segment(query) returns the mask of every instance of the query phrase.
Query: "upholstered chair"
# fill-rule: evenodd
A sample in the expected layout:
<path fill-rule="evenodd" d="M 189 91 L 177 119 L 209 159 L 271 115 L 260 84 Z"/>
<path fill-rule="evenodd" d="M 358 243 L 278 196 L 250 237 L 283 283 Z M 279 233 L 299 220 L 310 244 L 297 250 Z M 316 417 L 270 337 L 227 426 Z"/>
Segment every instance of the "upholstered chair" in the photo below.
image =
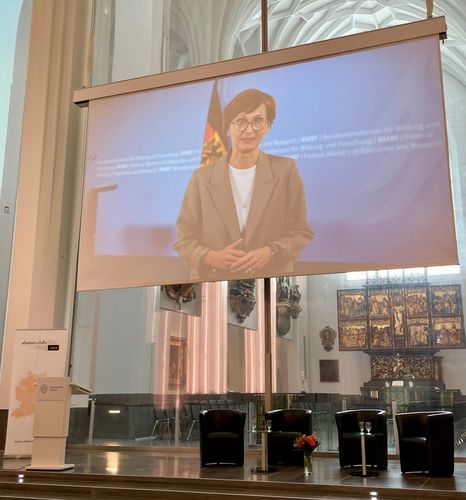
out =
<path fill-rule="evenodd" d="M 273 465 L 284 464 L 303 464 L 303 453 L 294 447 L 295 438 L 302 434 L 312 434 L 312 411 L 304 409 L 278 409 L 265 413 L 265 419 L 272 421 L 271 432 L 267 433 L 268 445 L 268 463 Z"/>
<path fill-rule="evenodd" d="M 201 466 L 203 467 L 209 464 L 234 464 L 242 466 L 244 462 L 244 430 L 246 417 L 246 413 L 242 411 L 226 409 L 219 409 L 215 410 L 204 410 L 199 413 L 200 445 L 200 456 Z"/>
<path fill-rule="evenodd" d="M 401 413 L 396 415 L 396 421 L 399 439 L 400 459 L 400 467 L 402 472 L 427 472 L 432 476 L 452 476 L 454 472 L 454 424 L 453 413 L 445 411 L 433 411 L 429 412 L 423 412 Z"/>
<path fill-rule="evenodd" d="M 339 455 L 340 467 L 362 465 L 361 442 L 359 421 L 371 422 L 371 429 L 370 434 L 366 434 L 365 441 L 366 462 L 367 466 L 374 467 L 382 470 L 386 470 L 388 465 L 387 444 L 387 416 L 386 411 L 377 409 L 360 409 L 356 410 L 349 410 L 337 412 L 335 416 L 338 433 Z"/>

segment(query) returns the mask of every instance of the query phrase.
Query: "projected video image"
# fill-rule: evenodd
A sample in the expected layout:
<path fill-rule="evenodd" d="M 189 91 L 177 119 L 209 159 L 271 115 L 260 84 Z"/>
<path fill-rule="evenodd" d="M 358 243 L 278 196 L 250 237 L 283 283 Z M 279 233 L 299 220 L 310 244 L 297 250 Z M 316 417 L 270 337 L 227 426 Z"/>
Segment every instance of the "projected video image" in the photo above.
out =
<path fill-rule="evenodd" d="M 303 185 L 295 161 L 290 157 L 271 155 L 261 151 L 261 144 L 272 126 L 275 118 L 276 104 L 272 96 L 256 89 L 248 89 L 239 93 L 228 103 L 223 112 L 223 128 L 227 131 L 230 146 L 227 151 L 221 139 L 205 137 L 212 142 L 207 153 L 211 158 L 204 159 L 206 166 L 196 170 L 187 188 L 177 221 L 177 237 L 174 247 L 190 268 L 194 277 L 198 276 L 203 279 L 215 278 L 217 273 L 250 274 L 260 271 L 272 275 L 293 271 L 293 261 L 309 243 L 312 237 L 312 231 L 307 219 L 306 198 Z"/>
<path fill-rule="evenodd" d="M 78 283 L 78 289 L 91 289 L 271 276 L 315 274 L 389 267 L 410 267 L 451 263 L 457 260 L 449 177 L 437 38 L 429 38 L 199 82 L 97 100 L 90 102 L 85 189 Z"/>

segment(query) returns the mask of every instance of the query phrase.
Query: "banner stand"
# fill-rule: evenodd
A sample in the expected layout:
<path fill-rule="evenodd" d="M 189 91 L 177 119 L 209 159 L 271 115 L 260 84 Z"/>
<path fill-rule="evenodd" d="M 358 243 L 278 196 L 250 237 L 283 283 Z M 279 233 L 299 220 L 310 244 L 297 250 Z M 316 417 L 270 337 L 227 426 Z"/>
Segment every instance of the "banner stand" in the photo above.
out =
<path fill-rule="evenodd" d="M 71 382 L 69 377 L 42 377 L 37 379 L 36 407 L 34 415 L 32 457 L 31 465 L 26 467 L 26 470 L 47 471 L 60 471 L 73 468 L 75 464 L 68 464 L 64 463 L 69 424 L 70 405 L 72 395 L 91 394 L 90 390 Z"/>
<path fill-rule="evenodd" d="M 34 411 L 36 402 L 37 380 L 42 377 L 62 377 L 67 373 L 68 345 L 68 334 L 66 329 L 33 329 L 31 330 L 16 330 L 14 337 L 13 364 L 11 372 L 11 378 L 9 408 L 4 458 L 32 457 Z"/>

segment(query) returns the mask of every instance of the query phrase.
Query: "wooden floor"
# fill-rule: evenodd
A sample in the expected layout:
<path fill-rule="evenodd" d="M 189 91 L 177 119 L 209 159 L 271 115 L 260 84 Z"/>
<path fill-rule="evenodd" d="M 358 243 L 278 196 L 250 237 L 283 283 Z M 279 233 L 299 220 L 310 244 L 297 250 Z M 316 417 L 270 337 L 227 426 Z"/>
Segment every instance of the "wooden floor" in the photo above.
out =
<path fill-rule="evenodd" d="M 305 476 L 300 466 L 279 467 L 275 473 L 258 475 L 251 473 L 251 468 L 260 465 L 260 453 L 247 451 L 244 467 L 228 466 L 212 466 L 200 468 L 197 450 L 178 453 L 168 450 L 153 451 L 148 449 L 131 450 L 111 449 L 107 447 L 100 449 L 82 449 L 74 448 L 67 451 L 66 462 L 75 464 L 74 469 L 64 472 L 40 472 L 24 471 L 30 461 L 23 459 L 4 459 L 0 464 L 0 498 L 52 498 L 56 499 L 73 498 L 160 498 L 188 500 L 192 498 L 213 499 L 253 498 L 259 500 L 268 498 L 319 499 L 365 498 L 370 500 L 466 498 L 466 463 L 455 463 L 455 475 L 450 478 L 433 478 L 420 474 L 401 475 L 398 461 L 390 460 L 388 469 L 376 477 L 366 478 L 352 476 L 349 470 L 339 468 L 337 457 L 315 454 L 313 476 Z"/>

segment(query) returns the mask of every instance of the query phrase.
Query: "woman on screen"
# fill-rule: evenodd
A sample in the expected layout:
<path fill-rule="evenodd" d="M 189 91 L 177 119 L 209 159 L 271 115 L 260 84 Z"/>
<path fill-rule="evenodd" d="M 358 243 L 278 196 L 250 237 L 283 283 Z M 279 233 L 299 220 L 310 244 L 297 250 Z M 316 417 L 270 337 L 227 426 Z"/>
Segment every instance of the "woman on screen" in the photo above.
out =
<path fill-rule="evenodd" d="M 270 155 L 260 151 L 260 144 L 270 129 L 275 118 L 276 105 L 273 97 L 256 89 L 248 89 L 235 96 L 224 109 L 223 117 L 224 127 L 231 142 L 231 148 L 225 156 L 207 166 L 198 169 L 194 172 L 185 194 L 177 222 L 177 237 L 174 248 L 191 268 L 191 278 L 203 280 L 228 279 L 232 277 L 271 276 L 293 273 L 293 261 L 310 241 L 313 234 L 308 222 L 304 188 L 295 162 L 292 158 Z"/>

